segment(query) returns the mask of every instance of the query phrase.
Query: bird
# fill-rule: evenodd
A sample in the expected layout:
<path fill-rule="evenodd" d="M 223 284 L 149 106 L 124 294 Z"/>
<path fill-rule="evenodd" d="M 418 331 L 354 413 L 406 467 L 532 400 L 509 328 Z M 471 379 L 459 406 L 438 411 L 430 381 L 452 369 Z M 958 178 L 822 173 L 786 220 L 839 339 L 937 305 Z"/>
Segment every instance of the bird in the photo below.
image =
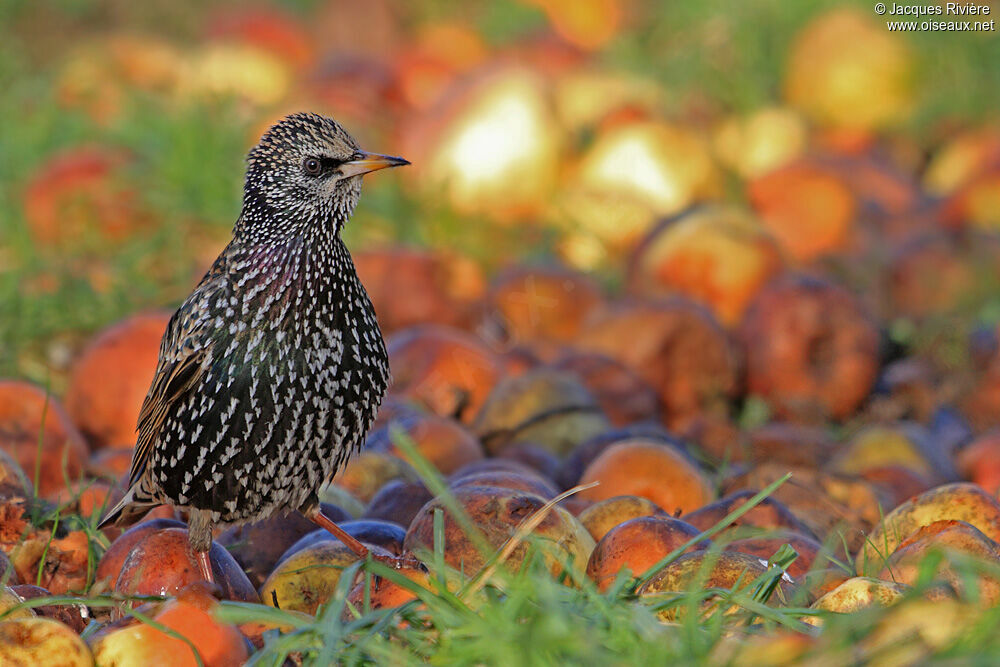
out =
<path fill-rule="evenodd" d="M 302 111 L 287 116 L 269 128 L 248 155 L 242 205 L 231 240 L 169 321 L 161 341 L 157 366 L 137 420 L 137 436 L 124 497 L 105 516 L 98 526 L 131 524 L 153 506 L 169 504 L 187 511 L 190 544 L 203 579 L 214 584 L 210 555 L 214 527 L 240 525 L 296 510 L 333 534 L 364 560 L 369 550 L 322 513 L 318 491 L 362 445 L 390 383 L 389 359 L 373 306 L 362 284 L 341 234 L 360 198 L 363 174 L 411 163 L 402 158 L 365 152 L 338 122 L 322 115 Z"/>

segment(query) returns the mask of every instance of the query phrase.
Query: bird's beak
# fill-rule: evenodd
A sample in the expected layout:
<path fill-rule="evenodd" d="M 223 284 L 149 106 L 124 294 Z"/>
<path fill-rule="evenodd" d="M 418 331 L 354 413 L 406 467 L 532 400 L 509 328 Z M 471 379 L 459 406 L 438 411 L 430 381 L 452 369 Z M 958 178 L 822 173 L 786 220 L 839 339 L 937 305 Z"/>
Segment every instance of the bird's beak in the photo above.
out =
<path fill-rule="evenodd" d="M 382 169 L 406 165 L 411 163 L 403 158 L 373 153 L 367 153 L 361 152 L 357 158 L 341 165 L 340 170 L 344 178 L 361 175 Z"/>

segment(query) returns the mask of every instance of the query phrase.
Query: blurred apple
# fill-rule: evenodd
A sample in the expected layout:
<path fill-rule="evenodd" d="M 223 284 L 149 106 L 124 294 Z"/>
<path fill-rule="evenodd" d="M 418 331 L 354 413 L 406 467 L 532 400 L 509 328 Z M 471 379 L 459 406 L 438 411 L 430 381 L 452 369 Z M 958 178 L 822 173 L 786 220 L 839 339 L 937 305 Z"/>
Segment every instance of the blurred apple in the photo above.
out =
<path fill-rule="evenodd" d="M 740 332 L 746 356 L 746 378 L 748 391 L 764 398 L 779 416 L 795 420 L 843 419 L 849 416 L 868 395 L 876 377 L 879 360 L 879 334 L 874 322 L 856 296 L 840 286 L 821 280 L 802 277 L 791 277 L 775 282 L 759 293 L 744 317 Z"/>
<path fill-rule="evenodd" d="M 178 87 L 178 93 L 181 99 L 192 100 L 235 99 L 256 108 L 279 103 L 288 92 L 292 83 L 292 74 L 287 64 L 267 50 L 238 41 L 224 40 L 208 42 L 205 46 L 190 53 Z"/>
<path fill-rule="evenodd" d="M 357 272 L 378 314 L 380 327 L 386 335 L 413 325 L 428 323 L 468 328 L 473 324 L 475 302 L 483 296 L 486 286 L 480 267 L 471 260 L 452 253 L 397 247 L 390 247 L 352 253 Z"/>
<path fill-rule="evenodd" d="M 571 132 L 577 133 L 596 127 L 609 116 L 623 110 L 635 110 L 650 115 L 663 108 L 666 101 L 665 91 L 653 79 L 643 78 L 631 73 L 592 68 L 573 68 L 556 79 L 554 90 L 555 105 L 560 123 Z"/>
<path fill-rule="evenodd" d="M 397 420 L 385 427 L 370 432 L 366 441 L 366 452 L 382 452 L 391 454 L 409 462 L 407 456 L 400 451 L 396 443 L 398 430 L 402 437 L 408 438 L 417 451 L 442 473 L 448 475 L 470 462 L 483 458 L 483 450 L 481 444 L 472 433 L 455 420 L 433 415 L 418 415 Z"/>
<path fill-rule="evenodd" d="M 79 479 L 87 456 L 87 445 L 58 400 L 32 384 L 13 380 L 0 380 L 0 444 L 5 452 L 13 457 L 23 471 L 36 482 L 38 495 L 49 496 L 57 492 L 69 483 Z"/>
<path fill-rule="evenodd" d="M 364 504 L 370 501 L 377 491 L 388 482 L 400 478 L 412 480 L 415 476 L 407 463 L 387 451 L 365 450 L 351 457 L 346 464 L 335 475 L 331 481 L 331 485 L 344 489 Z"/>
<path fill-rule="evenodd" d="M 750 585 L 756 578 L 768 571 L 767 561 L 743 553 L 726 551 L 718 552 L 701 550 L 686 554 L 667 566 L 637 591 L 640 596 L 650 596 L 673 592 L 710 589 L 726 589 L 739 590 Z M 769 605 L 780 606 L 787 603 L 795 593 L 794 580 L 783 574 L 774 593 L 768 601 Z M 677 620 L 679 614 L 683 614 L 684 605 L 669 607 L 657 613 L 665 621 Z M 702 605 L 707 608 L 711 603 L 711 598 Z M 728 611 L 736 611 L 739 607 L 731 607 Z"/>
<path fill-rule="evenodd" d="M 312 64 L 316 58 L 316 48 L 311 36 L 302 21 L 290 13 L 271 6 L 244 7 L 218 9 L 209 17 L 206 33 L 209 40 L 241 43 L 261 49 L 276 57 L 295 70 L 301 70 Z"/>
<path fill-rule="evenodd" d="M 4 446 L 0 451 L 0 500 L 23 500 L 33 497 L 33 485 L 18 462 L 8 451 L 8 443 L 0 439 Z"/>
<path fill-rule="evenodd" d="M 765 107 L 744 116 L 733 116 L 726 119 L 716 130 L 713 137 L 713 146 L 719 161 L 746 179 L 750 179 L 783 167 L 802 154 L 807 144 L 807 130 L 805 122 L 796 111 L 783 107 Z"/>
<path fill-rule="evenodd" d="M 499 338 L 508 343 L 571 343 L 589 316 L 603 304 L 604 297 L 598 285 L 585 275 L 558 267 L 536 267 L 514 266 L 501 273 L 492 283 L 485 299 L 485 327 L 497 329 Z"/>
<path fill-rule="evenodd" d="M 517 376 L 503 378 L 494 388 L 474 421 L 473 430 L 481 440 L 488 453 L 500 452 L 505 446 L 519 442 L 532 442 L 558 455 L 564 455 L 585 440 L 606 430 L 610 426 L 593 397 L 573 375 L 542 367 Z"/>
<path fill-rule="evenodd" d="M 988 569 L 979 569 L 972 577 L 954 567 L 947 557 L 928 573 L 927 556 L 933 552 L 946 552 L 952 556 L 959 554 L 980 562 L 994 569 L 1000 564 L 1000 545 L 970 524 L 960 520 L 942 520 L 923 526 L 909 536 L 888 558 L 878 576 L 882 578 L 909 585 L 916 585 L 931 573 L 935 581 L 943 581 L 964 599 L 977 598 L 984 607 L 994 607 L 1000 600 L 1000 579 Z"/>
<path fill-rule="evenodd" d="M 457 211 L 467 215 L 482 215 L 501 221 L 523 219 L 540 212 L 554 188 L 562 141 L 545 93 L 545 83 L 535 72 L 517 66 L 501 66 L 488 69 L 458 82 L 443 95 L 440 103 L 422 114 L 415 114 L 412 123 L 403 129 L 405 153 L 426 166 L 417 175 L 425 192 L 433 196 L 443 195 Z"/>
<path fill-rule="evenodd" d="M 859 474 L 869 469 L 890 465 L 899 465 L 912 470 L 918 474 L 938 482 L 954 481 L 956 473 L 948 451 L 942 450 L 928 430 L 918 424 L 903 422 L 904 423 L 875 425 L 866 428 L 854 436 L 833 462 L 833 469 L 841 472 Z"/>
<path fill-rule="evenodd" d="M 623 495 L 632 495 L 646 498 L 673 515 L 702 507 L 713 499 L 714 491 L 706 475 L 682 452 L 668 445 L 639 438 L 614 443 L 596 457 L 585 469 L 579 483 L 584 485 L 597 481 L 599 485 L 580 491 L 580 497 L 599 501 Z"/>
<path fill-rule="evenodd" d="M 458 503 L 481 532 L 492 549 L 499 549 L 517 530 L 522 523 L 542 508 L 545 502 L 541 497 L 525 492 L 495 487 L 466 486 L 454 490 L 453 494 Z M 471 577 L 482 568 L 492 553 L 481 553 L 472 539 L 468 536 L 438 498 L 424 506 L 410 525 L 404 546 L 407 551 L 433 550 L 434 541 L 434 512 L 443 510 L 444 518 L 445 563 Z M 561 572 L 565 559 L 577 574 L 582 575 L 594 544 L 593 539 L 579 521 L 564 509 L 557 507 L 550 511 L 532 533 L 537 538 L 553 573 Z M 529 541 L 520 544 L 506 561 L 506 566 L 513 570 L 520 568 L 529 550 Z"/>
<path fill-rule="evenodd" d="M 414 400 L 439 415 L 459 419 L 468 424 L 479 410 L 502 371 L 501 359 L 479 339 L 459 330 L 435 325 L 420 325 L 399 331 L 388 338 L 387 347 L 393 374 L 393 383 L 390 389 L 392 395 Z"/>
<path fill-rule="evenodd" d="M 782 264 L 777 245 L 755 219 L 738 209 L 709 207 L 695 210 L 677 219 L 666 221 L 653 229 L 639 245 L 630 264 L 628 282 L 630 291 L 645 296 L 681 294 L 708 306 L 722 323 L 728 326 L 738 323 L 748 303 L 762 286 L 781 270 Z"/>
<path fill-rule="evenodd" d="M 151 312 L 136 315 L 113 325 L 97 335 L 88 345 L 74 365 L 66 395 L 66 403 L 69 414 L 95 448 L 109 447 L 131 449 L 134 445 L 137 418 L 157 366 L 160 342 L 170 318 L 170 312 Z"/>
<path fill-rule="evenodd" d="M 878 129 L 907 119 L 914 102 L 914 57 L 901 37 L 887 31 L 879 17 L 855 8 L 837 8 L 819 15 L 801 30 L 791 46 L 784 82 L 784 95 L 790 104 L 800 109 L 813 120 L 823 126 L 864 131 Z"/>
<path fill-rule="evenodd" d="M 829 171 L 807 161 L 799 161 L 760 175 L 748 184 L 748 196 L 752 205 L 759 215 L 764 226 L 780 244 L 783 250 L 796 262 L 807 263 L 823 255 L 845 250 L 851 240 L 856 212 L 856 202 L 848 186 Z"/>
<path fill-rule="evenodd" d="M 895 604 L 901 599 L 909 588 L 907 584 L 867 577 L 854 577 L 844 582 L 818 599 L 811 605 L 810 609 L 839 613 L 851 613 L 877 606 L 886 607 Z M 803 621 L 812 625 L 822 625 L 822 616 L 806 616 Z"/>
<path fill-rule="evenodd" d="M 937 149 L 923 174 L 923 185 L 930 194 L 937 196 L 946 196 L 954 193 L 990 168 L 1000 166 L 1000 128 L 992 127 L 983 127 L 962 132 Z"/>
<path fill-rule="evenodd" d="M 161 665 L 165 667 L 186 667 L 197 663 L 193 652 L 197 651 L 201 664 L 217 667 L 237 667 L 250 658 L 246 640 L 236 627 L 216 620 L 213 614 L 219 603 L 208 591 L 208 586 L 201 582 L 181 590 L 175 599 L 168 600 L 153 613 L 153 622 L 171 633 L 132 618 L 120 625 L 107 626 L 89 638 L 96 663 L 100 665 Z"/>
<path fill-rule="evenodd" d="M 610 307 L 591 320 L 575 343 L 581 349 L 604 354 L 622 363 L 636 373 L 658 393 L 663 407 L 663 420 L 670 428 L 683 429 L 691 419 L 701 414 L 726 414 L 728 400 L 736 393 L 739 371 L 738 358 L 731 341 L 711 315 L 704 309 L 683 299 L 624 301 Z"/>
<path fill-rule="evenodd" d="M 419 26 L 412 42 L 398 52 L 394 59 L 395 87 L 397 95 L 410 107 L 425 109 L 433 105 L 447 88 L 458 76 L 483 63 L 487 56 L 487 46 L 480 35 L 470 26 L 456 20 L 439 20 Z"/>
<path fill-rule="evenodd" d="M 622 13 L 621 0 L 522 0 L 528 4 L 535 5 L 544 11 L 557 34 L 575 46 L 589 50 L 599 49 L 615 37 L 622 21 Z"/>
<path fill-rule="evenodd" d="M 656 391 L 635 372 L 620 361 L 602 354 L 586 352 L 567 351 L 553 363 L 553 368 L 574 374 L 596 400 L 611 423 L 620 426 L 645 421 L 655 422 L 659 419 L 660 401 Z"/>
<path fill-rule="evenodd" d="M 91 145 L 65 149 L 51 156 L 39 165 L 29 177 L 23 199 L 24 214 L 31 233 L 40 246 L 66 250 L 90 243 L 106 243 L 122 240 L 149 223 L 149 213 L 144 208 L 137 193 L 128 183 L 129 156 L 124 152 L 107 146 Z"/>
<path fill-rule="evenodd" d="M 599 134 L 572 171 L 565 187 L 553 205 L 566 230 L 578 234 L 588 234 L 601 242 L 612 255 L 619 254 L 647 232 L 656 218 L 677 213 L 695 202 L 717 194 L 719 187 L 719 174 L 704 138 L 689 128 L 652 121 L 643 121 L 612 126 Z"/>
<path fill-rule="evenodd" d="M 25 665 L 60 665 L 66 667 L 89 667 L 95 663 L 88 647 L 73 630 L 64 624 L 48 618 L 33 617 L 8 620 L 0 623 L 0 664 L 16 666 Z"/>
<path fill-rule="evenodd" d="M 608 589 L 623 569 L 627 568 L 632 576 L 639 577 L 670 553 L 698 535 L 700 531 L 693 526 L 679 519 L 668 517 L 649 516 L 630 519 L 614 527 L 603 536 L 594 548 L 587 565 L 587 574 L 597 585 L 599 591 L 603 592 Z M 688 551 L 709 547 L 707 541 L 692 546 Z"/>
<path fill-rule="evenodd" d="M 957 457 L 957 465 L 963 477 L 972 481 L 982 487 L 991 495 L 997 496 L 1000 491 L 1000 431 L 993 429 L 979 436 L 960 450 Z"/>
<path fill-rule="evenodd" d="M 115 592 L 125 595 L 170 595 L 193 583 L 201 581 L 199 565 L 188 541 L 188 532 L 185 528 L 169 527 L 143 534 L 132 547 L 124 561 L 114 585 Z M 241 567 L 225 548 L 217 542 L 213 542 L 209 554 L 215 583 L 220 587 L 222 598 L 257 602 L 256 591 Z"/>
<path fill-rule="evenodd" d="M 811 538 L 815 537 L 809 527 L 790 509 L 782 502 L 772 497 L 768 497 L 728 525 L 729 532 L 738 537 L 743 537 L 749 534 L 762 532 L 746 529 L 753 528 L 787 531 Z M 748 502 L 756 494 L 751 489 L 731 493 L 720 499 L 688 511 L 681 515 L 682 519 L 702 531 L 708 530 Z"/>
<path fill-rule="evenodd" d="M 581 512 L 578 516 L 581 522 L 595 540 L 599 542 L 613 527 L 632 519 L 651 516 L 664 517 L 670 516 L 653 501 L 643 497 L 632 495 L 621 495 L 597 501 Z"/>
<path fill-rule="evenodd" d="M 934 488 L 900 505 L 887 514 L 882 522 L 871 532 L 856 559 L 857 573 L 863 574 L 880 569 L 891 554 L 911 535 L 923 527 L 938 521 L 954 520 L 968 522 L 992 541 L 1000 539 L 1000 503 L 978 486 L 970 483 L 953 483 Z"/>

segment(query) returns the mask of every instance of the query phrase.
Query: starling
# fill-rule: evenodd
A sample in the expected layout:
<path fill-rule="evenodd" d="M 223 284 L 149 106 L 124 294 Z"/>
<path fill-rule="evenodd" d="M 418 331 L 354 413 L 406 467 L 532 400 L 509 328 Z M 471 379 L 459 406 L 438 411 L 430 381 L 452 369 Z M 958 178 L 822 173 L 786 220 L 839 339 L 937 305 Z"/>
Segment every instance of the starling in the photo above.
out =
<path fill-rule="evenodd" d="M 388 357 L 374 310 L 340 234 L 360 198 L 362 174 L 410 163 L 403 159 L 361 151 L 356 141 L 334 120 L 311 113 L 296 113 L 273 125 L 249 153 L 242 208 L 231 241 L 169 322 L 161 343 L 158 365 L 138 418 L 137 439 L 125 495 L 100 524 L 128 523 L 153 505 L 169 504 L 188 510 L 190 543 L 206 581 L 213 581 L 208 555 L 214 526 L 240 524 L 296 510 L 337 536 L 363 559 L 368 550 L 321 513 L 318 491 L 363 443 L 389 383 Z"/>

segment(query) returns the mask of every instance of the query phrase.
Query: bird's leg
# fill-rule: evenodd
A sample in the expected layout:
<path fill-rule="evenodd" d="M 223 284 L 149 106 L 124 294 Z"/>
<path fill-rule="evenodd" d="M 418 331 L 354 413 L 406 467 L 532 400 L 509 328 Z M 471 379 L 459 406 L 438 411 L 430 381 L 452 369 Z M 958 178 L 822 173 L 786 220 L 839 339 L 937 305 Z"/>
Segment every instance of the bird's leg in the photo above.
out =
<path fill-rule="evenodd" d="M 321 509 L 318 505 L 315 509 L 305 512 L 304 516 L 329 532 L 344 544 L 362 560 L 366 559 L 369 553 L 369 549 L 363 544 L 338 526 L 333 520 L 323 514 Z"/>
<path fill-rule="evenodd" d="M 379 554 L 372 554 L 366 546 L 343 530 L 332 520 L 323 514 L 321 508 L 317 506 L 316 508 L 303 513 L 307 518 L 328 531 L 342 542 L 362 560 L 366 560 L 371 555 L 372 559 L 394 569 L 411 568 L 422 568 L 423 564 L 411 556 L 390 556 Z"/>
<path fill-rule="evenodd" d="M 197 558 L 201 575 L 204 580 L 211 584 L 215 584 L 209 554 L 212 544 L 212 523 L 210 511 L 190 509 L 188 525 L 189 529 L 189 543 Z"/>

